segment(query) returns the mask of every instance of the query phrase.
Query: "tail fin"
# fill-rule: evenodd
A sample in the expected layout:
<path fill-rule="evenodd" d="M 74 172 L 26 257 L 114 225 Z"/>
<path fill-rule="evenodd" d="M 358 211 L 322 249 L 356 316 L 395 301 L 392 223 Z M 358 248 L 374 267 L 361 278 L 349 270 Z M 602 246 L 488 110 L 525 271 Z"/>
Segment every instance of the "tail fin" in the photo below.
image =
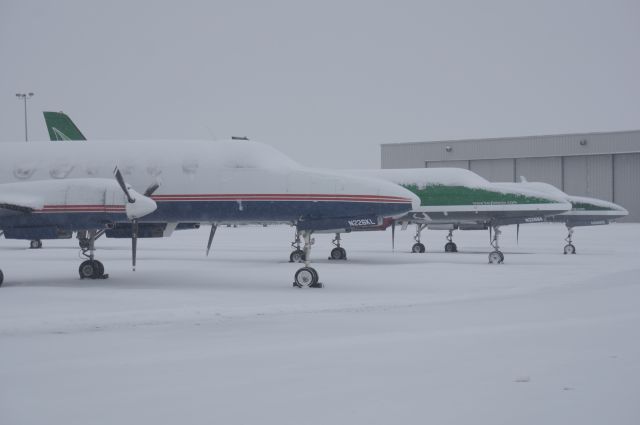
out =
<path fill-rule="evenodd" d="M 62 112 L 49 112 L 45 111 L 43 113 L 51 141 L 66 140 L 86 140 L 85 136 L 82 133 L 69 117 Z"/>

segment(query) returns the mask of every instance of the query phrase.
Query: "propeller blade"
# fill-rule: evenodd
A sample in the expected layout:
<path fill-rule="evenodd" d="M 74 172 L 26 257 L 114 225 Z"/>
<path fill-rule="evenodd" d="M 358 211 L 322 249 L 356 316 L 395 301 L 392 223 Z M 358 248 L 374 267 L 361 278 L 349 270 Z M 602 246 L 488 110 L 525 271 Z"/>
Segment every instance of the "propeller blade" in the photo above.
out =
<path fill-rule="evenodd" d="M 516 235 L 517 245 L 519 242 L 519 231 L 520 225 L 521 224 L 517 223 L 517 231 Z"/>
<path fill-rule="evenodd" d="M 144 196 L 149 197 L 160 187 L 160 183 L 156 182 L 155 183 L 148 187 L 144 193 Z"/>
<path fill-rule="evenodd" d="M 396 223 L 394 220 L 392 223 L 392 232 L 391 230 L 392 236 L 392 251 L 395 251 L 395 231 Z"/>
<path fill-rule="evenodd" d="M 209 237 L 206 252 L 207 257 L 209 254 L 213 239 L 217 229 L 217 227 L 216 225 L 212 223 Z"/>
<path fill-rule="evenodd" d="M 132 223 L 132 265 L 133 271 L 135 271 L 136 263 L 137 246 L 138 230 L 138 224 L 137 220 L 133 220 Z"/>
<path fill-rule="evenodd" d="M 114 170 L 114 174 L 117 181 L 124 193 L 129 203 L 133 203 L 136 201 L 131 196 L 129 192 L 123 177 L 120 171 L 117 166 L 116 166 Z"/>
<path fill-rule="evenodd" d="M 489 241 L 491 244 L 492 240 L 492 227 L 491 226 L 489 227 L 490 241 Z"/>

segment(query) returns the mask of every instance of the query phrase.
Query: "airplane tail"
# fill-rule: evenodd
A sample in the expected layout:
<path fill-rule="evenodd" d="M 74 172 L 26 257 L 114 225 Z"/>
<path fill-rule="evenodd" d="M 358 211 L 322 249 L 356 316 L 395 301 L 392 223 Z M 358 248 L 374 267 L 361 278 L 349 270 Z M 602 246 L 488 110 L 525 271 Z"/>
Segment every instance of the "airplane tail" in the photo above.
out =
<path fill-rule="evenodd" d="M 86 138 L 70 118 L 69 116 L 62 112 L 49 112 L 45 111 L 43 113 L 51 141 L 68 140 L 86 140 Z"/>

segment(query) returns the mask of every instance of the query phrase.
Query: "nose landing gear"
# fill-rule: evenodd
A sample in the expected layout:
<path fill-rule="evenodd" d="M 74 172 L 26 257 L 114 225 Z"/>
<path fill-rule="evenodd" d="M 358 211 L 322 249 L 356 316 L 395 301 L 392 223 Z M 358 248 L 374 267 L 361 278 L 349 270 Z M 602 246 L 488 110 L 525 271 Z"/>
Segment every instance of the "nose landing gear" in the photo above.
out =
<path fill-rule="evenodd" d="M 316 242 L 311 237 L 311 231 L 302 231 L 302 235 L 304 242 L 304 246 L 303 250 L 304 254 L 304 260 L 305 266 L 296 271 L 294 278 L 293 287 L 302 288 L 303 286 L 307 286 L 311 288 L 322 288 L 323 284 L 319 281 L 319 277 L 317 272 L 314 268 L 310 267 L 310 260 L 309 262 L 311 246 Z"/>
<path fill-rule="evenodd" d="M 79 273 L 81 279 L 106 279 L 110 276 L 104 273 L 104 265 L 99 261 L 94 259 L 95 242 L 97 231 L 89 231 L 86 245 L 81 248 L 81 255 L 89 258 L 80 264 Z"/>
<path fill-rule="evenodd" d="M 458 252 L 457 249 L 457 245 L 454 243 L 452 239 L 453 235 L 453 230 L 449 230 L 449 232 L 446 238 L 448 242 L 444 245 L 445 252 L 451 252 L 453 253 Z"/>
<path fill-rule="evenodd" d="M 576 250 L 574 245 L 572 243 L 572 236 L 574 231 L 572 227 L 567 226 L 568 232 L 568 236 L 564 239 L 567 243 L 564 248 L 564 254 L 576 254 Z"/>
<path fill-rule="evenodd" d="M 499 226 L 493 226 L 494 233 L 490 243 L 494 250 L 489 255 L 489 264 L 502 264 L 504 261 L 504 254 L 500 251 L 499 246 L 499 237 L 501 233 Z"/>

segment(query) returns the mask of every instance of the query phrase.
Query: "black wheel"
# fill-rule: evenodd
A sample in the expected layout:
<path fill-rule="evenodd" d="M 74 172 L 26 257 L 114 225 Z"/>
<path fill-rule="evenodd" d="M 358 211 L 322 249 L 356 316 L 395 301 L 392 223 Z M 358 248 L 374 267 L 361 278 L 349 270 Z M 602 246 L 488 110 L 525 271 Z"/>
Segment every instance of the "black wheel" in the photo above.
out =
<path fill-rule="evenodd" d="M 426 249 L 423 243 L 415 243 L 412 247 L 412 252 L 415 253 L 424 253 Z"/>
<path fill-rule="evenodd" d="M 42 248 L 42 241 L 38 239 L 36 239 L 30 241 L 30 249 L 38 249 Z"/>
<path fill-rule="evenodd" d="M 494 251 L 489 254 L 489 263 L 492 264 L 501 264 L 504 260 L 504 255 L 499 251 Z"/>
<path fill-rule="evenodd" d="M 294 285 L 298 287 L 306 286 L 313 287 L 317 287 L 319 278 L 317 271 L 310 267 L 303 267 L 298 270 L 295 274 L 294 279 Z"/>
<path fill-rule="evenodd" d="M 303 250 L 294 250 L 290 255 L 290 262 L 295 262 L 300 263 L 305 261 L 305 255 Z"/>
<path fill-rule="evenodd" d="M 81 279 L 95 279 L 101 277 L 104 272 L 104 268 L 102 264 L 98 261 L 92 260 L 87 260 L 80 264 L 79 270 L 79 274 Z"/>
<path fill-rule="evenodd" d="M 457 252 L 457 245 L 453 242 L 447 242 L 445 245 L 445 252 Z"/>
<path fill-rule="evenodd" d="M 342 260 L 346 259 L 346 250 L 340 247 L 332 248 L 329 259 L 334 260 Z"/>
<path fill-rule="evenodd" d="M 576 253 L 575 246 L 571 244 L 567 244 L 564 248 L 564 254 L 574 254 Z"/>
<path fill-rule="evenodd" d="M 4 277 L 2 270 L 0 270 L 0 286 L 2 285 Z"/>

